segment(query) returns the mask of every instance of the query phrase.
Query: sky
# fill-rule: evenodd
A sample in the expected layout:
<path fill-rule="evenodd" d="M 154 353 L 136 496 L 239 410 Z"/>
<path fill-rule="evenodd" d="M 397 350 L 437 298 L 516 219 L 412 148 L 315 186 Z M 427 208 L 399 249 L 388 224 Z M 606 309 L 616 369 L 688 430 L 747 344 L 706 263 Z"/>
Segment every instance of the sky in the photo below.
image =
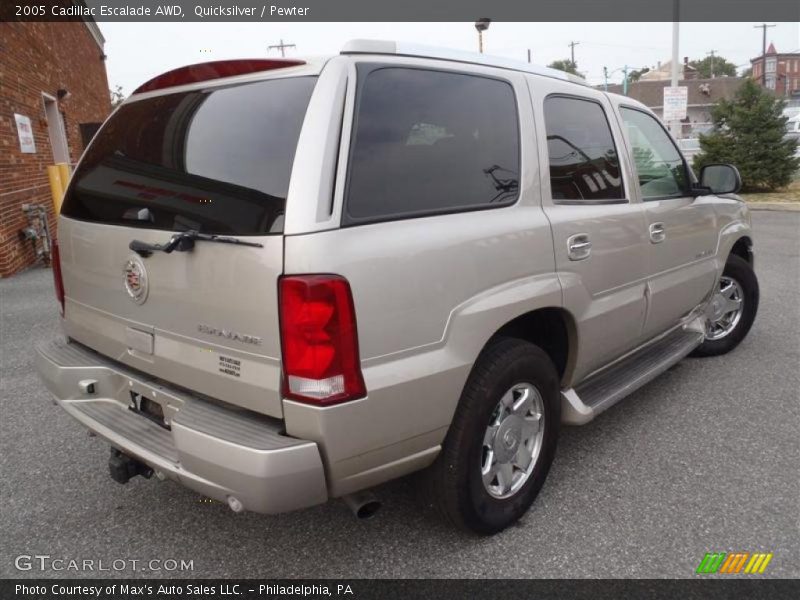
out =
<path fill-rule="evenodd" d="M 123 23 L 100 22 L 99 26 L 106 39 L 107 67 L 110 87 L 122 86 L 125 96 L 152 77 L 170 69 L 193 63 L 234 58 L 278 57 L 280 53 L 267 47 L 283 41 L 297 46 L 286 50 L 286 56 L 337 54 L 347 40 L 358 38 L 391 39 L 477 52 L 477 34 L 472 23 Z M 527 49 L 531 50 L 534 63 L 545 65 L 555 60 L 570 58 L 569 42 L 576 40 L 575 57 L 579 69 L 592 85 L 603 83 L 603 66 L 608 67 L 610 83 L 622 81 L 622 68 L 652 67 L 671 58 L 672 23 L 517 23 L 493 22 L 484 36 L 485 53 L 527 61 Z M 679 58 L 702 59 L 712 50 L 744 69 L 762 50 L 762 30 L 753 28 L 758 23 L 682 23 L 680 29 Z M 800 51 L 800 23 L 779 23 L 768 31 L 767 43 L 773 42 L 779 52 Z"/>

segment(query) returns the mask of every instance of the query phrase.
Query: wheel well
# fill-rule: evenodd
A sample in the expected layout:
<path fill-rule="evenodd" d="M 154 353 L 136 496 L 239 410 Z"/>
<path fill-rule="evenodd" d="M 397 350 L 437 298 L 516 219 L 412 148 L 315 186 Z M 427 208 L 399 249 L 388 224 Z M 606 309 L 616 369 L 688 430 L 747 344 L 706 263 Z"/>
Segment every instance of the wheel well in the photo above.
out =
<path fill-rule="evenodd" d="M 562 381 L 567 372 L 571 367 L 571 349 L 576 348 L 574 323 L 571 316 L 565 310 L 553 307 L 540 309 L 523 314 L 507 323 L 497 331 L 493 337 L 512 337 L 533 343 L 547 353 L 553 362 Z"/>
<path fill-rule="evenodd" d="M 750 264 L 752 264 L 752 254 L 751 250 L 752 246 L 752 241 L 749 237 L 745 236 L 738 239 L 734 244 L 731 250 L 731 254 L 737 255 Z"/>

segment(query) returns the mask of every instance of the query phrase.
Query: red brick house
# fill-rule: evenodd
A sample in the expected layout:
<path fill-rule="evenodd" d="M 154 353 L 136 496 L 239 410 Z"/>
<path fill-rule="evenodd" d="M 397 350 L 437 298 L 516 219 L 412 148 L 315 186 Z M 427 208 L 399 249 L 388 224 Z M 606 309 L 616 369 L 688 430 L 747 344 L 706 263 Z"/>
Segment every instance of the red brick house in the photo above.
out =
<path fill-rule="evenodd" d="M 9 276 L 32 264 L 36 259 L 31 245 L 20 237 L 19 232 L 28 223 L 20 207 L 26 203 L 40 203 L 47 207 L 51 220 L 51 231 L 55 231 L 51 196 L 46 167 L 57 162 L 76 163 L 93 133 L 111 111 L 104 50 L 104 39 L 96 23 L 91 20 L 65 23 L 30 23 L 0 22 L 0 277 Z"/>
<path fill-rule="evenodd" d="M 777 52 L 774 44 L 770 43 L 765 56 L 760 56 L 751 60 L 752 68 L 752 77 L 760 84 L 782 96 L 795 96 L 800 95 L 800 52 L 782 53 Z"/>

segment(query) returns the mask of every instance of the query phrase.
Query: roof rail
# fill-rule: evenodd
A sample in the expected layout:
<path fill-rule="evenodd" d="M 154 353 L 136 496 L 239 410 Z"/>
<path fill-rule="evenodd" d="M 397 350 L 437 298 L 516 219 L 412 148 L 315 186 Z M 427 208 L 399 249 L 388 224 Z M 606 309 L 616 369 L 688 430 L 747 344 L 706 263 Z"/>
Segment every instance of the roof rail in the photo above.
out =
<path fill-rule="evenodd" d="M 526 72 L 563 80 L 583 85 L 588 85 L 584 78 L 558 70 L 512 59 L 432 46 L 402 42 L 383 40 L 356 39 L 347 42 L 341 50 L 341 54 L 380 54 L 432 58 L 449 61 L 490 66 L 512 70 Z"/>

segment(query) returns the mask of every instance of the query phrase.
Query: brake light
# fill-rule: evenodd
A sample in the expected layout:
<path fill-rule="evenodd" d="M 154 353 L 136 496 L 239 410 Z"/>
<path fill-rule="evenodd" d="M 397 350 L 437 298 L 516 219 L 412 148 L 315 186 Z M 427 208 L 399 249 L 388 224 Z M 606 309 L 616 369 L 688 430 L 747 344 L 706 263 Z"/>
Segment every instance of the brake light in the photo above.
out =
<path fill-rule="evenodd" d="M 353 400 L 364 396 L 366 392 L 360 365 L 354 304 L 349 284 L 343 277 L 334 275 L 283 276 L 279 282 L 279 293 L 284 397 L 322 406 Z"/>
<path fill-rule="evenodd" d="M 55 294 L 60 306 L 60 313 L 63 318 L 65 311 L 65 295 L 61 268 L 60 253 L 57 239 L 53 239 L 51 246 L 51 265 L 54 282 Z"/>
<path fill-rule="evenodd" d="M 185 66 L 166 72 L 151 79 L 140 86 L 132 93 L 136 94 L 181 85 L 233 76 L 294 66 L 303 65 L 306 61 L 298 60 L 274 59 L 237 59 L 233 60 L 216 61 Z"/>

